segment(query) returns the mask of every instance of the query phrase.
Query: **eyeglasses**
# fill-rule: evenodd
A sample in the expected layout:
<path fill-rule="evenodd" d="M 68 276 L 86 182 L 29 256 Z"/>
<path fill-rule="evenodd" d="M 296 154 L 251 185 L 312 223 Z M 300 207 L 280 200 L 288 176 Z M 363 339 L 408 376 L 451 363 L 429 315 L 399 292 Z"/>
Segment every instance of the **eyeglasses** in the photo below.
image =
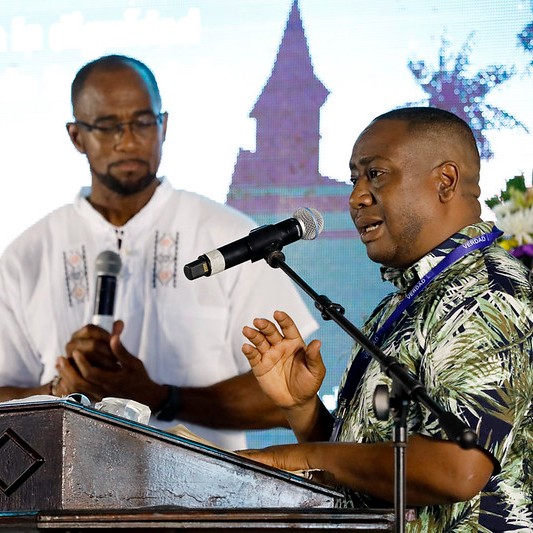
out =
<path fill-rule="evenodd" d="M 82 121 L 76 119 L 74 123 L 97 135 L 104 140 L 109 140 L 123 135 L 126 126 L 129 126 L 132 133 L 137 137 L 147 137 L 153 134 L 156 127 L 162 124 L 166 112 L 162 112 L 155 116 L 150 114 L 139 116 L 130 121 L 117 122 L 116 120 L 105 119 L 93 124 Z"/>

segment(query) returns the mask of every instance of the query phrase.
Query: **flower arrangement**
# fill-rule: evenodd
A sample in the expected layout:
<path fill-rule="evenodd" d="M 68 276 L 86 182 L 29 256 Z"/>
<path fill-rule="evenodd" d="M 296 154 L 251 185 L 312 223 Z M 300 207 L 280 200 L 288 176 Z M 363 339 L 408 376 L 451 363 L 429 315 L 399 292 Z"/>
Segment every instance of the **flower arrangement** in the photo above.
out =
<path fill-rule="evenodd" d="M 487 205 L 496 214 L 496 226 L 505 233 L 499 240 L 499 244 L 526 265 L 531 270 L 533 266 L 533 187 L 526 187 L 524 175 L 522 175 L 513 177 L 506 182 L 506 188 L 502 190 L 499 196 L 495 196 L 485 201 Z"/>

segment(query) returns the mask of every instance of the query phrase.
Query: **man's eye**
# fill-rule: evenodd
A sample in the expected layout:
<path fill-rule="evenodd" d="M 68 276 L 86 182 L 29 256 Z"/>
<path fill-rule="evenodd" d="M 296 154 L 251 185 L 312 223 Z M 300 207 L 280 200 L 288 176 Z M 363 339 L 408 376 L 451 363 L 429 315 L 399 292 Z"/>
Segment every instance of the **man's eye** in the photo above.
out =
<path fill-rule="evenodd" d="M 139 118 L 133 121 L 132 123 L 135 127 L 142 128 L 146 128 L 151 127 L 155 125 L 157 120 L 155 117 L 145 117 Z"/>
<path fill-rule="evenodd" d="M 99 123 L 95 124 L 95 127 L 99 130 L 103 132 L 108 132 L 115 131 L 117 130 L 117 126 L 120 127 L 117 123 L 109 123 L 103 122 L 105 123 Z"/>
<path fill-rule="evenodd" d="M 383 173 L 384 172 L 375 169 L 371 169 L 368 173 L 369 178 L 373 180 L 379 178 Z"/>
<path fill-rule="evenodd" d="M 358 180 L 358 177 L 350 177 L 350 181 L 351 181 L 353 187 L 355 188 L 357 184 Z"/>

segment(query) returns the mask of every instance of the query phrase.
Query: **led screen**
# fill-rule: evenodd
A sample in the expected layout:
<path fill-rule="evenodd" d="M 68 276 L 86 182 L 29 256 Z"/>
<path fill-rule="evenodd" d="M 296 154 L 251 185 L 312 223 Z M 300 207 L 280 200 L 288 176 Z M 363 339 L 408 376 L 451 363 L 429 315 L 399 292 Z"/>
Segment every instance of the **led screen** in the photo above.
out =
<path fill-rule="evenodd" d="M 472 124 L 482 156 L 482 200 L 499 192 L 506 179 L 523 173 L 531 183 L 533 111 L 533 5 L 527 0 L 387 0 L 364 2 L 357 0 L 149 0 L 0 1 L 0 173 L 2 177 L 0 251 L 25 228 L 54 208 L 72 200 L 79 188 L 90 183 L 85 159 L 69 143 L 64 124 L 72 118 L 69 100 L 71 80 L 82 64 L 106 53 L 133 55 L 148 64 L 158 79 L 165 110 L 169 112 L 169 126 L 161 171 L 175 187 L 193 190 L 243 210 L 260 224 L 284 219 L 302 204 L 322 211 L 327 227 L 317 241 L 296 243 L 286 250 L 288 263 L 320 294 L 345 307 L 347 317 L 358 327 L 390 287 L 380 281 L 378 266 L 368 260 L 353 228 L 346 207 L 350 191 L 348 161 L 355 138 L 374 116 L 401 105 L 436 105 L 456 112 Z M 328 373 L 321 394 L 329 407 L 335 406 L 336 387 L 348 359 L 353 341 L 334 324 L 323 322 L 309 297 L 304 297 L 320 322 Z M 289 440 L 287 431 L 250 433 L 250 446 Z M 493 218 L 491 211 L 484 207 L 484 218 Z"/>

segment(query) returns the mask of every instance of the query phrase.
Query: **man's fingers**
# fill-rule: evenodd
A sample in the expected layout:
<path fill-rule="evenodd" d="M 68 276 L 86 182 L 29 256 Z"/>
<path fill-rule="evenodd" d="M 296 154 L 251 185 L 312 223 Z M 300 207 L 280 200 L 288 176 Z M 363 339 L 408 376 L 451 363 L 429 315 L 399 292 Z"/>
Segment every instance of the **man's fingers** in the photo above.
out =
<path fill-rule="evenodd" d="M 109 344 L 109 334 L 106 339 L 98 338 L 87 338 L 83 339 L 79 338 L 68 342 L 65 348 L 65 352 L 68 357 L 72 357 L 74 351 L 79 351 L 85 354 L 89 359 L 93 363 L 99 360 L 104 359 L 114 360 L 114 357 Z"/>
<path fill-rule="evenodd" d="M 275 342 L 273 341 L 278 338 L 271 331 L 272 328 L 276 329 L 275 326 L 264 319 L 254 319 L 254 325 L 259 329 L 255 329 L 250 327 L 244 327 L 242 331 L 244 336 L 250 341 L 261 354 L 263 354 L 267 352 Z M 281 342 L 282 338 L 278 331 L 279 340 L 276 342 Z"/>
<path fill-rule="evenodd" d="M 245 343 L 242 347 L 242 351 L 248 360 L 251 366 L 253 367 L 261 361 L 261 355 L 255 346 L 250 345 Z"/>
<path fill-rule="evenodd" d="M 72 358 L 74 361 L 78 370 L 82 377 L 86 378 L 86 376 L 91 374 L 92 371 L 95 367 L 89 362 L 84 354 L 79 350 L 74 350 L 72 353 Z"/>
<path fill-rule="evenodd" d="M 279 325 L 282 331 L 270 320 L 259 318 L 254 319 L 253 324 L 258 331 L 273 345 L 277 344 L 285 338 L 289 340 L 301 339 L 301 336 L 291 317 L 285 313 L 277 310 L 274 314 L 274 318 Z"/>
<path fill-rule="evenodd" d="M 94 384 L 86 380 L 83 376 L 78 367 L 78 363 L 74 360 L 65 358 L 66 357 L 58 357 L 56 367 L 58 371 L 58 374 L 61 379 L 58 387 L 56 387 L 56 392 L 61 395 L 71 394 L 76 392 L 85 394 L 89 396 L 93 399 L 100 399 L 100 389 Z"/>
<path fill-rule="evenodd" d="M 321 341 L 315 339 L 309 343 L 307 348 L 306 355 L 308 360 L 314 362 L 322 362 L 320 351 L 321 345 Z"/>
<path fill-rule="evenodd" d="M 120 335 L 123 329 L 120 325 L 122 321 L 117 321 L 114 326 L 112 335 L 110 341 L 110 347 L 112 352 L 116 359 L 118 366 L 122 367 L 127 366 L 130 360 L 133 356 L 129 353 L 121 342 Z"/>
<path fill-rule="evenodd" d="M 283 336 L 278 329 L 275 324 L 268 320 L 261 318 L 257 318 L 252 322 L 257 329 L 264 337 L 271 346 L 277 344 L 283 340 Z"/>
<path fill-rule="evenodd" d="M 321 346 L 321 342 L 315 339 L 309 343 L 306 352 L 306 364 L 308 368 L 312 373 L 320 375 L 325 375 L 325 366 L 322 359 L 320 351 Z"/>
<path fill-rule="evenodd" d="M 291 317 L 286 313 L 282 311 L 277 311 L 273 314 L 275 319 L 279 325 L 282 333 L 285 338 L 293 340 L 295 339 L 299 339 L 303 340 L 299 331 L 297 327 Z"/>
<path fill-rule="evenodd" d="M 71 340 L 75 340 L 90 339 L 107 341 L 109 338 L 109 332 L 108 332 L 102 328 L 92 324 L 88 324 L 83 327 L 72 334 Z"/>
<path fill-rule="evenodd" d="M 113 335 L 121 335 L 124 329 L 124 323 L 122 320 L 118 320 L 113 323 L 112 334 Z"/>

